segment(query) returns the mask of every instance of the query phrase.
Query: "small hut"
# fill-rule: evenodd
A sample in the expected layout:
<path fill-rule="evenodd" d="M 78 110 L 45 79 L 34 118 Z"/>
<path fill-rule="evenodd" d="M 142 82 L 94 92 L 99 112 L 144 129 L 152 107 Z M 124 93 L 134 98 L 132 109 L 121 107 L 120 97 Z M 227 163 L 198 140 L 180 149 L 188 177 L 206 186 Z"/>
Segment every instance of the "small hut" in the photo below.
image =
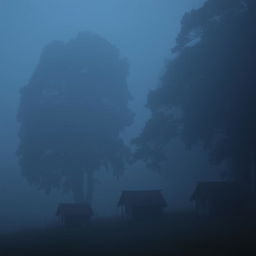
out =
<path fill-rule="evenodd" d="M 167 204 L 160 190 L 138 190 L 136 191 L 123 191 L 120 198 L 118 202 L 118 207 L 121 207 L 122 215 L 130 219 L 139 219 L 152 218 L 157 217 L 161 215 L 163 211 L 163 208 L 167 206 Z"/>
<path fill-rule="evenodd" d="M 201 215 L 219 215 L 232 214 L 232 215 L 237 213 L 243 209 L 244 205 L 243 205 L 248 195 L 247 191 L 241 186 L 235 183 L 231 182 L 202 182 L 197 185 L 195 190 L 192 195 L 191 200 L 195 202 L 196 212 Z"/>
<path fill-rule="evenodd" d="M 93 214 L 91 207 L 88 204 L 84 203 L 62 203 L 60 204 L 59 204 L 57 209 L 56 216 L 59 217 L 61 223 L 66 226 L 73 227 L 80 227 L 84 225 L 89 222 Z"/>

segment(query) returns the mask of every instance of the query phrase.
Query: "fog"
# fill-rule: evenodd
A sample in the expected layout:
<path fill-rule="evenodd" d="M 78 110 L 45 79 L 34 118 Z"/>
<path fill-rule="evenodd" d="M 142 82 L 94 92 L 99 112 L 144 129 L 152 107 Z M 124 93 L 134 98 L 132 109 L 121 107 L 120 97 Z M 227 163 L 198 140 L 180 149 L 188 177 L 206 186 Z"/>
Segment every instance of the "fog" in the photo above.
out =
<path fill-rule="evenodd" d="M 0 255 L 226 255 L 255 255 L 256 213 L 256 89 L 255 84 L 256 0 L 22 0 L 0 0 L 0 204 Z"/>
<path fill-rule="evenodd" d="M 55 40 L 68 41 L 75 38 L 80 31 L 90 31 L 100 35 L 118 48 L 121 56 L 127 58 L 129 65 L 128 87 L 132 97 L 129 106 L 136 115 L 132 126 L 128 127 L 121 133 L 127 143 L 140 134 L 146 121 L 150 116 L 150 112 L 145 106 L 148 92 L 152 89 L 157 87 L 164 72 L 166 62 L 172 57 L 171 50 L 175 45 L 175 41 L 180 28 L 181 19 L 185 12 L 203 5 L 204 0 L 128 0 L 4 0 L 0 0 L 0 33 L 1 37 L 0 48 L 0 114 L 1 118 L 0 129 L 0 160 L 1 164 L 0 195 L 1 208 L 0 215 L 0 231 L 21 229 L 24 227 L 34 225 L 48 225 L 50 221 L 54 220 L 56 208 L 59 202 L 70 202 L 70 195 L 57 191 L 46 194 L 27 182 L 21 174 L 17 161 L 16 154 L 18 143 L 18 125 L 16 117 L 20 98 L 19 90 L 28 83 L 37 65 L 43 48 L 50 42 Z M 150 170 L 141 162 L 127 168 L 122 176 L 118 180 L 109 172 L 103 170 L 97 171 L 94 200 L 95 216 L 110 216 L 119 214 L 116 204 L 122 190 L 131 189 L 162 189 L 168 202 L 168 209 L 185 208 L 191 208 L 192 204 L 189 200 L 193 188 L 198 180 L 217 177 L 217 172 L 208 164 L 206 156 L 202 149 L 196 148 L 191 151 L 186 151 L 184 146 L 176 141 L 172 147 L 171 170 L 169 175 L 161 175 Z"/>

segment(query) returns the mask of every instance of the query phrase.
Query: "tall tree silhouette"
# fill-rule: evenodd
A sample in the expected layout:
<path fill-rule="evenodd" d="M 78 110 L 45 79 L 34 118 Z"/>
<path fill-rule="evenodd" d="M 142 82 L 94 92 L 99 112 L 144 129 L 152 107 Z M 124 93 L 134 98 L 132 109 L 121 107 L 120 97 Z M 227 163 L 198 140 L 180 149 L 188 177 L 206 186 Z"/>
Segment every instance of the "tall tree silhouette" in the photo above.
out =
<path fill-rule="evenodd" d="M 128 66 L 126 60 L 121 58 L 117 49 L 107 41 L 95 34 L 85 32 L 79 34 L 77 38 L 67 43 L 57 41 L 49 44 L 43 51 L 38 65 L 28 84 L 22 89 L 18 117 L 20 124 L 18 156 L 23 175 L 28 181 L 49 192 L 52 188 L 61 188 L 72 191 L 76 202 L 84 201 L 84 173 L 87 177 L 86 200 L 92 202 L 92 197 L 94 180 L 93 176 L 94 172 L 102 167 L 110 168 L 116 176 L 120 175 L 124 169 L 126 160 L 129 156 L 129 151 L 119 134 L 124 128 L 132 123 L 133 115 L 127 106 L 130 96 L 127 86 L 126 80 L 128 72 Z"/>
<path fill-rule="evenodd" d="M 176 56 L 167 66 L 160 87 L 150 93 L 148 97 L 148 106 L 152 113 L 152 117 L 147 123 L 143 132 L 135 141 L 137 147 L 136 158 L 145 160 L 151 167 L 160 168 L 166 157 L 171 157 L 171 155 L 165 155 L 165 147 L 174 137 L 180 136 L 188 147 L 201 142 L 209 153 L 210 159 L 214 164 L 228 163 L 232 177 L 247 184 L 252 181 L 251 165 L 256 159 L 256 84 L 255 68 L 256 54 L 255 48 L 256 42 L 256 2 L 252 0 L 208 0 L 200 9 L 191 11 L 183 17 L 181 30 L 177 38 L 177 43 L 173 51 Z"/>

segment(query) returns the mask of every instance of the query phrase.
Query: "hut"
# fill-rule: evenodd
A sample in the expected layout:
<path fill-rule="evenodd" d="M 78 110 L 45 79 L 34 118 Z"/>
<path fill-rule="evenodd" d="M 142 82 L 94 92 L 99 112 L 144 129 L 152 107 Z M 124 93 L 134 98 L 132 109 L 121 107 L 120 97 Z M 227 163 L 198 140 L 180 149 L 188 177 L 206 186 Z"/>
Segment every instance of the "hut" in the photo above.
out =
<path fill-rule="evenodd" d="M 118 202 L 118 207 L 121 207 L 122 215 L 127 218 L 132 219 L 139 219 L 152 218 L 161 216 L 162 212 L 163 212 L 163 208 L 167 206 L 167 204 L 160 190 L 138 190 L 134 191 L 123 191 L 120 198 Z"/>
<path fill-rule="evenodd" d="M 247 199 L 248 195 L 247 191 L 241 186 L 236 183 L 232 182 L 226 182 L 223 181 L 219 182 L 202 182 L 197 185 L 190 199 L 195 202 L 196 212 L 201 215 L 218 215 L 235 214 L 241 211 L 244 207 L 244 203 Z"/>
<path fill-rule="evenodd" d="M 91 218 L 93 214 L 93 212 L 89 204 L 83 203 L 60 203 L 58 206 L 56 213 L 56 216 L 59 217 L 61 224 L 71 227 L 79 227 L 83 226 L 90 221 Z"/>

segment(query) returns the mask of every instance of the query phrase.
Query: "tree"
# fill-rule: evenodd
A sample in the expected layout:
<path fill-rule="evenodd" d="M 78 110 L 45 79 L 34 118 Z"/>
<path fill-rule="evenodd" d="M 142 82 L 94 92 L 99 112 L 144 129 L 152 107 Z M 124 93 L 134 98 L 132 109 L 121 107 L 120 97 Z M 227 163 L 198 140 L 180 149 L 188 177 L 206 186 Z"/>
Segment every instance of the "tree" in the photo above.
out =
<path fill-rule="evenodd" d="M 256 159 L 256 80 L 254 65 L 256 59 L 256 53 L 255 49 L 256 39 L 255 27 L 256 21 L 256 2 L 252 0 L 208 0 L 201 9 L 191 11 L 184 16 L 181 25 L 181 30 L 177 38 L 177 43 L 173 51 L 176 56 L 167 66 L 160 87 L 150 92 L 147 104 L 152 113 L 152 117 L 147 123 L 141 135 L 134 141 L 137 147 L 136 158 L 143 159 L 150 165 L 159 168 L 168 155 L 164 155 L 166 146 L 174 137 L 179 136 L 189 147 L 195 144 L 202 143 L 209 154 L 210 160 L 215 164 L 228 163 L 232 177 L 247 184 L 252 181 L 251 165 Z M 162 154 L 156 158 L 155 151 Z M 161 128 L 160 133 L 156 126 Z"/>
<path fill-rule="evenodd" d="M 126 82 L 128 67 L 126 60 L 121 58 L 117 49 L 107 41 L 95 34 L 85 32 L 79 34 L 77 38 L 67 43 L 56 41 L 49 44 L 43 51 L 38 65 L 28 84 L 22 88 L 18 117 L 20 124 L 19 136 L 20 140 L 18 155 L 22 173 L 28 181 L 46 191 L 56 188 L 62 188 L 73 193 L 74 200 L 79 202 L 84 200 L 84 173 L 87 177 L 87 187 L 86 200 L 92 202 L 94 172 L 102 167 L 111 168 L 117 177 L 124 171 L 125 163 L 129 156 L 129 150 L 121 138 L 120 133 L 124 128 L 132 123 L 133 115 L 127 106 L 130 98 Z"/>

